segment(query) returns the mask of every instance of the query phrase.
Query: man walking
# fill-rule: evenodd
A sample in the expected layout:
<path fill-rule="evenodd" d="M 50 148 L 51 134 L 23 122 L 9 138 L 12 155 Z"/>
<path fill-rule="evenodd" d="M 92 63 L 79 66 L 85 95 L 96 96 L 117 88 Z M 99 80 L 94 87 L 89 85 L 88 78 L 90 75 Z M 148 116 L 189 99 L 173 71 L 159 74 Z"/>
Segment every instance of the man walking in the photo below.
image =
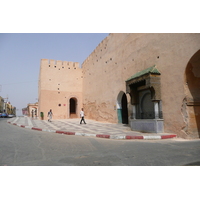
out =
<path fill-rule="evenodd" d="M 48 121 L 51 122 L 53 113 L 52 112 L 51 108 L 50 111 L 48 113 L 48 119 L 49 117 Z"/>
<path fill-rule="evenodd" d="M 84 112 L 82 107 L 80 114 L 81 119 L 80 123 L 81 125 L 83 120 L 84 124 L 86 124 L 86 123 L 84 119 Z"/>

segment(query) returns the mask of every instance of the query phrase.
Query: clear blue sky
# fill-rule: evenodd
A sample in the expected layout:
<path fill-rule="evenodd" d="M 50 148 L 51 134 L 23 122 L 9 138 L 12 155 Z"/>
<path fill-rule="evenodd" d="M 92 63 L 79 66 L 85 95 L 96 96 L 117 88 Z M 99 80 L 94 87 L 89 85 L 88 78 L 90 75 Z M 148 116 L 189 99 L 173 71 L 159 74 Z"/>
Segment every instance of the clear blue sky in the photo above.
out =
<path fill-rule="evenodd" d="M 1 33 L 0 36 L 0 95 L 4 98 L 8 96 L 10 103 L 18 109 L 17 115 L 21 115 L 21 109 L 27 106 L 28 103 L 33 103 L 37 102 L 38 94 L 38 83 L 40 64 L 40 59 L 44 58 L 49 59 L 53 59 L 57 60 L 79 62 L 81 65 L 83 62 L 98 45 L 104 38 L 108 36 L 108 33 L 47 33 Z"/>

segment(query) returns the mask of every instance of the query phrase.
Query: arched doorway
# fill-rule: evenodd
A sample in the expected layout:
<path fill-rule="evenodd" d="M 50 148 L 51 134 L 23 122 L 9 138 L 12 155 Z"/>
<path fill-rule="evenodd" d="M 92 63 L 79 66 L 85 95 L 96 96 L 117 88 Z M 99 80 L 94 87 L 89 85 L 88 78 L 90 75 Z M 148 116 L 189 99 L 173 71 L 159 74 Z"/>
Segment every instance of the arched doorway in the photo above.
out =
<path fill-rule="evenodd" d="M 69 110 L 70 118 L 76 118 L 77 116 L 76 112 L 77 108 L 77 99 L 75 98 L 70 98 L 69 103 Z"/>
<path fill-rule="evenodd" d="M 185 72 L 185 81 L 186 81 L 185 85 L 185 90 L 186 98 L 185 97 L 186 104 L 186 108 L 185 106 L 186 112 L 185 121 L 186 123 L 185 132 L 193 138 L 194 137 L 200 137 L 200 50 L 198 50 L 191 58 L 188 63 Z"/>
<path fill-rule="evenodd" d="M 121 103 L 122 101 L 121 105 L 122 103 L 122 123 L 124 124 L 128 124 L 128 113 L 127 102 L 127 98 L 125 92 L 122 97 Z"/>
<path fill-rule="evenodd" d="M 118 95 L 117 100 L 117 111 L 118 119 L 118 123 L 128 124 L 128 113 L 127 102 L 127 98 L 125 93 L 121 91 L 120 92 Z"/>

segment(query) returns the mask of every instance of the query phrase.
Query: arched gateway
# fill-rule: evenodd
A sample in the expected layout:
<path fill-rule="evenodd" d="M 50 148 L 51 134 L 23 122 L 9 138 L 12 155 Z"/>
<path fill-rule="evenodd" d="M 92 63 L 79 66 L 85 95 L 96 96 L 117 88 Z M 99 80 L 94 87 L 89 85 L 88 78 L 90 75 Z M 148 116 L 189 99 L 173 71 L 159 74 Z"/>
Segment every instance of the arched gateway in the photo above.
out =
<path fill-rule="evenodd" d="M 120 92 L 118 95 L 117 100 L 117 111 L 118 119 L 118 123 L 128 124 L 128 115 L 127 102 L 127 98 L 125 93 L 121 91 Z"/>
<path fill-rule="evenodd" d="M 200 137 L 200 50 L 198 50 L 191 58 L 188 63 L 185 72 L 185 97 L 182 110 L 184 118 L 186 125 L 184 128 L 185 133 L 191 137 Z"/>

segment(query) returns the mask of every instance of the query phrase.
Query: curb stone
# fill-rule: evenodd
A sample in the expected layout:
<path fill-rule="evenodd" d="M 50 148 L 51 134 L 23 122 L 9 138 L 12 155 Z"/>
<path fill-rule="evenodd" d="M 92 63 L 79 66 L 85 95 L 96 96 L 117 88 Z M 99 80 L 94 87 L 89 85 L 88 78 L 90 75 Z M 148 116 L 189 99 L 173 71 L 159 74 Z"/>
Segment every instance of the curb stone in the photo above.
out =
<path fill-rule="evenodd" d="M 175 138 L 178 136 L 175 134 L 166 135 L 158 136 L 136 136 L 120 135 L 116 135 L 98 134 L 90 134 L 84 133 L 72 132 L 57 130 L 43 129 L 35 127 L 27 126 L 19 124 L 8 122 L 10 121 L 6 121 L 10 124 L 24 128 L 30 129 L 38 131 L 50 132 L 67 135 L 85 136 L 91 137 L 91 136 L 100 138 L 113 139 L 140 139 L 149 140 L 153 140 L 168 139 Z"/>

